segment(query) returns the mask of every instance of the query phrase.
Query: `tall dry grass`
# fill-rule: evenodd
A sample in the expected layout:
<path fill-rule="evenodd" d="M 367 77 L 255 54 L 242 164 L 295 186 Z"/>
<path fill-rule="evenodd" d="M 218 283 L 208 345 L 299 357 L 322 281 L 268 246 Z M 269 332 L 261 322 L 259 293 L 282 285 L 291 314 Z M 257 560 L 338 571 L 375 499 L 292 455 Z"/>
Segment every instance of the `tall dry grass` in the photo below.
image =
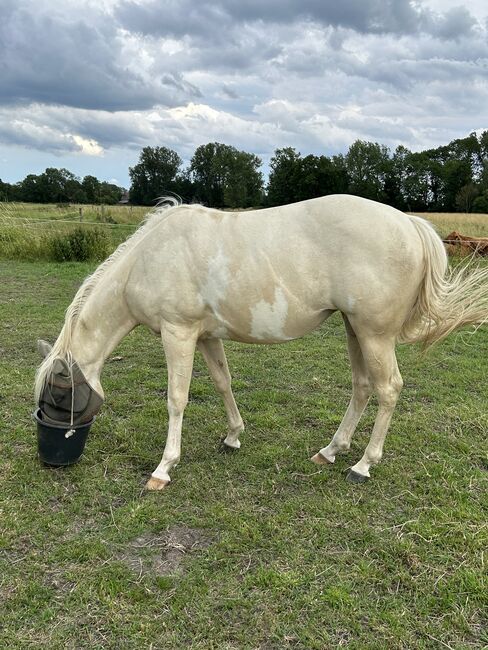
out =
<path fill-rule="evenodd" d="M 488 237 L 488 214 L 460 213 L 411 213 L 426 219 L 432 223 L 439 235 L 443 238 L 450 233 L 455 230 L 464 235 L 479 237 Z"/>
<path fill-rule="evenodd" d="M 76 221 L 121 224 L 139 224 L 150 208 L 142 206 L 111 205 L 45 204 L 24 203 L 16 202 L 8 203 L 3 201 L 0 205 L 0 219 L 9 219 L 13 221 L 66 221 Z"/>

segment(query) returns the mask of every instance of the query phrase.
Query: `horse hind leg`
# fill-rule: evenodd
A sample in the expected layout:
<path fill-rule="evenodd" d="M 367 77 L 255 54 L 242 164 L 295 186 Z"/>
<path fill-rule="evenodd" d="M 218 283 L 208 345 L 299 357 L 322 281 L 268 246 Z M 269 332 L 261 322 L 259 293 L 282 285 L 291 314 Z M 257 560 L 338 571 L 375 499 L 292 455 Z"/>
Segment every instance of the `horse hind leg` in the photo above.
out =
<path fill-rule="evenodd" d="M 206 339 L 198 341 L 198 348 L 201 352 L 205 360 L 214 383 L 217 390 L 222 396 L 227 415 L 228 423 L 228 432 L 223 442 L 226 447 L 236 450 L 240 448 L 240 442 L 239 437 L 244 429 L 244 424 L 235 401 L 231 386 L 231 378 L 223 345 L 221 339 Z"/>
<path fill-rule="evenodd" d="M 170 481 L 169 471 L 179 462 L 181 451 L 181 435 L 183 415 L 188 399 L 189 388 L 191 379 L 194 355 L 198 333 L 196 328 L 166 324 L 161 329 L 162 341 L 166 357 L 168 374 L 168 410 L 169 418 L 167 439 L 162 459 L 158 466 L 147 483 L 146 488 L 150 490 L 162 490 Z"/>
<path fill-rule="evenodd" d="M 336 454 L 349 450 L 352 437 L 371 396 L 373 388 L 358 340 L 346 316 L 342 314 L 346 328 L 348 350 L 352 372 L 352 394 L 350 402 L 345 414 L 339 426 L 330 443 L 311 458 L 314 463 L 321 464 L 334 463 Z"/>
<path fill-rule="evenodd" d="M 378 400 L 378 409 L 372 433 L 364 454 L 360 461 L 350 468 L 347 478 L 351 482 L 357 483 L 366 481 L 370 476 L 369 469 L 381 461 L 383 451 L 383 447 L 393 413 L 400 393 L 403 386 L 403 381 L 398 368 L 395 352 L 395 336 L 360 336 L 359 339 L 365 363 Z"/>

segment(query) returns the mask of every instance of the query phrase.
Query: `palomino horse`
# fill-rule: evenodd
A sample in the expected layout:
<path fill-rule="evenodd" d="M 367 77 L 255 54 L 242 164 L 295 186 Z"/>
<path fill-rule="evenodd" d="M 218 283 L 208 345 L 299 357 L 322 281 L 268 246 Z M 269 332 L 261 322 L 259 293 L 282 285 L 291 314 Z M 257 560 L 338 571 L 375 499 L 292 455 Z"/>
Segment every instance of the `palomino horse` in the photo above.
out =
<path fill-rule="evenodd" d="M 447 257 L 441 240 L 427 222 L 378 203 L 348 195 L 334 195 L 290 205 L 240 213 L 228 213 L 195 205 L 173 205 L 159 209 L 82 284 L 66 314 L 64 326 L 53 347 L 41 344 L 45 358 L 37 372 L 35 392 L 38 403 L 50 382 L 56 385 L 56 376 L 76 371 L 78 388 L 86 383 L 86 402 L 75 408 L 79 422 L 88 420 L 104 399 L 99 377 L 105 360 L 121 339 L 138 324 L 144 324 L 161 336 L 167 361 L 169 426 L 163 457 L 147 484 L 148 489 L 162 490 L 170 481 L 170 470 L 180 459 L 182 420 L 188 397 L 195 347 L 199 348 L 225 404 L 229 428 L 224 444 L 238 450 L 244 425 L 234 398 L 222 339 L 259 344 L 286 342 L 311 332 L 337 310 L 344 318 L 352 373 L 352 397 L 341 424 L 330 442 L 311 459 L 318 464 L 333 463 L 337 453 L 348 450 L 354 430 L 374 390 L 379 406 L 370 440 L 361 459 L 350 469 L 349 480 L 359 482 L 368 479 L 370 467 L 380 461 L 385 437 L 403 383 L 395 357 L 396 342 L 423 342 L 427 347 L 463 325 L 485 322 L 488 315 L 488 268 L 447 274 Z M 57 419 L 67 420 L 67 409 Z"/>

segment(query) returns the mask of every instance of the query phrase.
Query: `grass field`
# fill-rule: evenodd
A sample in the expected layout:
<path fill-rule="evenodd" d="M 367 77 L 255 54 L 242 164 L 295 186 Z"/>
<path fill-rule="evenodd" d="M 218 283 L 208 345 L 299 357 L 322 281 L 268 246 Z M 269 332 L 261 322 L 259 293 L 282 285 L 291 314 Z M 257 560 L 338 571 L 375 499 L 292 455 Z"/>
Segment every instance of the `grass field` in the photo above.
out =
<path fill-rule="evenodd" d="M 0 258 L 7 259 L 43 260 L 51 258 L 50 252 L 53 236 L 71 233 L 77 227 L 90 230 L 101 229 L 108 235 L 109 248 L 114 249 L 132 233 L 148 211 L 148 208 L 127 206 L 92 206 L 88 205 L 78 206 L 47 204 L 13 203 L 0 203 Z"/>
<path fill-rule="evenodd" d="M 127 206 L 121 205 L 109 206 L 87 205 L 68 205 L 17 203 L 0 203 L 0 226 L 5 223 L 16 223 L 45 228 L 50 227 L 59 228 L 65 221 L 77 223 L 82 219 L 85 224 L 101 223 L 113 228 L 116 233 L 119 227 L 139 224 L 150 208 L 139 206 Z M 436 227 L 441 235 L 446 235 L 453 230 L 459 230 L 464 234 L 476 236 L 488 236 L 488 214 L 436 213 L 414 213 L 431 221 Z M 127 229 L 119 232 L 127 234 Z M 83 212 L 80 216 L 80 207 Z"/>
<path fill-rule="evenodd" d="M 488 356 L 488 329 L 452 336 L 423 359 L 413 348 L 398 348 L 405 385 L 385 447 L 385 456 L 368 484 L 348 485 L 342 472 L 360 458 L 373 422 L 374 404 L 369 407 L 347 457 L 338 457 L 334 467 L 319 469 L 307 459 L 329 440 L 341 419 L 350 397 L 350 378 L 342 322 L 335 316 L 314 334 L 283 346 L 226 345 L 236 397 L 247 426 L 240 453 L 224 454 L 218 444 L 227 427 L 223 406 L 212 386 L 201 358 L 197 356 L 189 403 L 185 414 L 182 459 L 165 493 L 145 493 L 142 486 L 162 456 L 167 421 L 165 364 L 159 340 L 142 327 L 132 332 L 116 350 L 101 376 L 107 400 L 92 430 L 82 462 L 70 468 L 53 470 L 41 467 L 37 459 L 34 424 L 31 419 L 33 374 L 39 361 L 35 347 L 37 337 L 53 341 L 61 328 L 64 311 L 91 264 L 0 261 L 0 429 L 0 647 L 12 649 L 169 650 L 393 649 L 487 648 L 487 440 L 486 360 Z"/>
<path fill-rule="evenodd" d="M 53 221 L 62 222 L 66 220 L 75 221 L 106 223 L 125 224 L 138 224 L 149 208 L 141 206 L 111 205 L 86 205 L 15 203 L 2 202 L 0 206 L 0 217 L 28 221 L 42 222 Z"/>
<path fill-rule="evenodd" d="M 481 214 L 441 213 L 415 213 L 432 222 L 441 236 L 444 237 L 456 229 L 464 235 L 468 235 L 476 237 L 488 237 L 488 214 Z"/>

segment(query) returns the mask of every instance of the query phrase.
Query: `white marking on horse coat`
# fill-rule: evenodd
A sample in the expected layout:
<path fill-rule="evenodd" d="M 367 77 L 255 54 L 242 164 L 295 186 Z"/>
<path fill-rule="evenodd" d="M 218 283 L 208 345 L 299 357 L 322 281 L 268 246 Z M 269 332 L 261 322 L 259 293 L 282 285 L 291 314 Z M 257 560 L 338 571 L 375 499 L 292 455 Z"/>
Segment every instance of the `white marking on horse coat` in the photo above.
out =
<path fill-rule="evenodd" d="M 251 332 L 251 336 L 258 340 L 264 340 L 268 339 L 277 340 L 289 340 L 290 337 L 285 336 L 284 332 L 284 328 L 288 312 L 288 303 L 282 288 L 276 287 L 274 297 L 274 302 L 270 303 L 262 299 L 255 306 L 251 308 L 252 317 Z"/>
<path fill-rule="evenodd" d="M 221 315 L 219 309 L 221 301 L 225 299 L 227 289 L 231 277 L 229 269 L 229 259 L 224 253 L 222 247 L 219 247 L 218 251 L 215 257 L 211 258 L 208 264 L 208 272 L 206 281 L 201 290 L 201 297 L 212 309 L 215 315 L 225 325 L 229 324 L 225 320 Z"/>
<path fill-rule="evenodd" d="M 357 302 L 356 298 L 355 298 L 351 296 L 347 296 L 346 301 L 347 308 L 349 312 L 353 312 L 354 308 L 355 307 Z"/>

